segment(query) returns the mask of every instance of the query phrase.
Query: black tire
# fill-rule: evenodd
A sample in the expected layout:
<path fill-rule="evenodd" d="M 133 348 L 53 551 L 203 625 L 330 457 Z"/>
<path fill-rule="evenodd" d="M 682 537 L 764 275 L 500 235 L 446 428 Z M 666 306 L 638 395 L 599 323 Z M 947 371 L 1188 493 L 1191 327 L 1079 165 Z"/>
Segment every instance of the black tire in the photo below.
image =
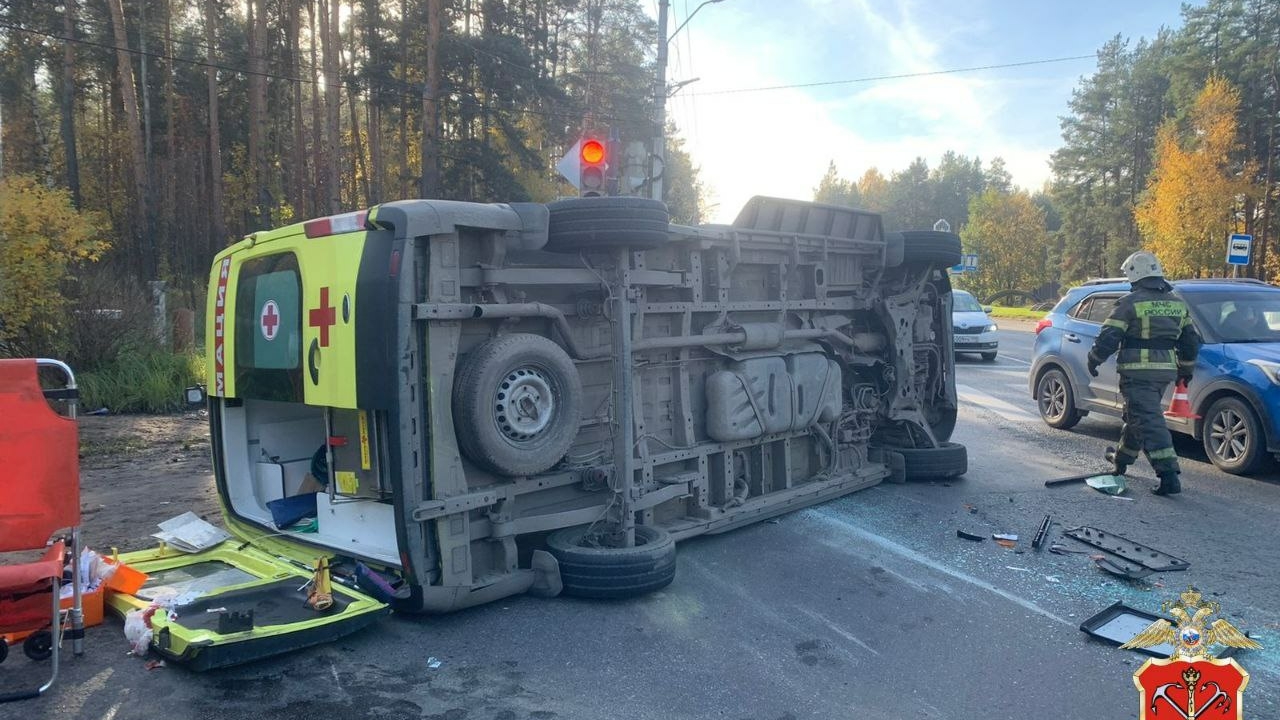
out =
<path fill-rule="evenodd" d="M 0 638 L 0 663 L 4 662 L 8 655 L 8 643 L 4 638 Z"/>
<path fill-rule="evenodd" d="M 30 635 L 23 641 L 23 650 L 25 655 L 32 660 L 37 661 L 43 661 L 49 659 L 52 655 L 52 646 L 53 640 L 51 631 L 45 630 L 41 630 Z"/>
<path fill-rule="evenodd" d="M 653 199 L 634 197 L 587 197 L 561 200 L 548 204 L 550 216 L 546 249 L 553 252 L 572 253 L 602 249 L 629 248 L 638 250 L 655 248 L 669 241 L 669 213 L 664 203 Z"/>
<path fill-rule="evenodd" d="M 951 442 L 944 442 L 934 448 L 894 448 L 895 451 L 903 456 L 905 476 L 907 480 L 943 479 L 960 476 L 967 472 L 967 448 L 963 445 Z"/>
<path fill-rule="evenodd" d="M 1260 423 L 1252 408 L 1237 396 L 1225 396 L 1214 401 L 1204 416 L 1202 439 L 1205 451 L 1212 463 L 1225 472 L 1240 475 L 1255 472 L 1260 469 L 1266 457 L 1264 434 Z"/>
<path fill-rule="evenodd" d="M 930 231 L 907 231 L 902 233 L 904 244 L 904 262 L 908 264 L 928 264 L 940 267 L 949 267 L 959 264 L 962 260 L 962 247 L 960 237 L 954 233 L 928 230 Z"/>
<path fill-rule="evenodd" d="M 1075 406 L 1073 389 L 1069 380 L 1063 371 L 1055 367 L 1042 373 L 1036 385 L 1036 403 L 1043 421 L 1051 427 L 1058 429 L 1069 429 L 1077 425 L 1082 416 Z"/>
<path fill-rule="evenodd" d="M 587 531 L 587 527 L 567 528 L 554 532 L 547 538 L 550 553 L 557 558 L 564 593 L 578 597 L 604 599 L 616 599 L 639 596 L 661 589 L 673 581 L 676 569 L 676 547 L 673 539 L 665 530 L 651 526 L 636 525 L 635 530 L 636 545 L 628 548 L 594 547 L 583 546 L 582 541 Z"/>
<path fill-rule="evenodd" d="M 502 475 L 511 476 L 532 475 L 548 469 L 565 455 L 577 435 L 581 417 L 582 388 L 575 364 L 556 343 L 542 336 L 520 333 L 498 337 L 482 344 L 468 354 L 455 378 L 453 404 L 456 435 L 461 451 L 476 464 Z"/>
<path fill-rule="evenodd" d="M 997 352 L 985 352 L 981 354 L 982 360 L 988 362 L 994 362 L 997 357 Z"/>
<path fill-rule="evenodd" d="M 885 257 L 885 263 L 886 267 L 891 268 L 897 267 L 901 265 L 905 258 L 905 241 L 902 232 L 885 233 L 886 250 Z"/>

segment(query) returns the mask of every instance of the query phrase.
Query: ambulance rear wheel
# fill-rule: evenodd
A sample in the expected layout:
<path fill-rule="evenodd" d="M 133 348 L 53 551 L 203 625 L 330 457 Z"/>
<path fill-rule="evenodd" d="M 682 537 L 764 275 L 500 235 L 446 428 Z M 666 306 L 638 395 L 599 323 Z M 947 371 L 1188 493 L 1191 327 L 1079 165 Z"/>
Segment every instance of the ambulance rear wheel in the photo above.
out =
<path fill-rule="evenodd" d="M 581 416 L 582 391 L 579 377 L 573 361 L 554 341 L 538 335 L 519 333 L 499 337 L 481 344 L 468 354 L 455 378 L 453 402 L 456 435 L 461 451 L 477 465 L 504 476 L 523 476 L 537 474 L 553 466 L 566 454 L 577 435 Z"/>
<path fill-rule="evenodd" d="M 550 216 L 546 249 L 553 252 L 568 253 L 606 249 L 627 248 L 638 250 L 652 249 L 668 242 L 670 217 L 666 205 L 660 201 L 637 197 L 586 197 L 565 199 L 547 204 Z"/>
<path fill-rule="evenodd" d="M 608 547 L 594 543 L 587 527 L 567 528 L 554 532 L 548 538 L 548 548 L 558 563 L 564 593 L 576 597 L 614 599 L 640 596 L 666 587 L 674 580 L 676 569 L 676 548 L 673 538 L 664 530 L 651 526 L 636 525 L 635 529 L 635 545 L 631 547 Z"/>
<path fill-rule="evenodd" d="M 928 230 L 926 231 L 906 231 L 901 233 L 903 240 L 903 255 L 905 264 L 929 264 L 937 267 L 946 268 L 959 264 L 962 260 L 962 243 L 958 235 L 950 232 Z"/>

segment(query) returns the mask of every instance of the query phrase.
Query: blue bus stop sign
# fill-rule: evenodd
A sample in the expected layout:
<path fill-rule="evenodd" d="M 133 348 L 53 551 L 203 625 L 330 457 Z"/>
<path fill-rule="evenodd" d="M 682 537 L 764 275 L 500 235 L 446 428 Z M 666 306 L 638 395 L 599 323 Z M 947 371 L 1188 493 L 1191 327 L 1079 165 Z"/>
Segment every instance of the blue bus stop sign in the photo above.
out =
<path fill-rule="evenodd" d="M 1226 263 L 1234 265 L 1248 265 L 1250 260 L 1253 236 L 1248 234 L 1232 234 L 1229 239 Z"/>

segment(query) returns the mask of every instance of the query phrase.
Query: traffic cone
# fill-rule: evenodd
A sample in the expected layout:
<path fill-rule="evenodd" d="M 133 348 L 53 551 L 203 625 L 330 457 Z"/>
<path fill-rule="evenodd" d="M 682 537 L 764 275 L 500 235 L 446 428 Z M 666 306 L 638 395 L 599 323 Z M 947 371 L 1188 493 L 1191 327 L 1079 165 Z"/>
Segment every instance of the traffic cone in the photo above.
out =
<path fill-rule="evenodd" d="M 1186 383 L 1180 380 L 1175 387 L 1172 400 L 1168 410 L 1164 413 L 1164 417 L 1180 419 L 1198 419 L 1201 417 L 1193 412 L 1189 401 Z"/>

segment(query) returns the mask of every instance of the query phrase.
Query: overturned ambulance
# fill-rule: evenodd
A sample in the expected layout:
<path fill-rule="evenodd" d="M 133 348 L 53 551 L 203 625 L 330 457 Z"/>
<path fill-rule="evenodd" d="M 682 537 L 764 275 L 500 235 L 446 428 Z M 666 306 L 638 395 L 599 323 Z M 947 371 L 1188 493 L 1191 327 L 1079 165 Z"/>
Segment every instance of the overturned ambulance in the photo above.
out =
<path fill-rule="evenodd" d="M 125 558 L 152 577 L 136 597 L 116 597 L 118 610 L 145 607 L 168 589 L 169 612 L 154 613 L 154 649 L 203 669 L 248 660 L 350 633 L 388 610 L 443 613 L 523 592 L 616 598 L 662 589 L 675 577 L 677 540 L 721 532 L 894 479 L 956 476 L 966 471 L 965 447 L 947 442 L 956 420 L 949 267 L 960 260 L 959 239 L 942 232 L 883 233 L 879 216 L 849 208 L 762 197 L 751 199 L 732 225 L 671 226 L 663 204 L 639 198 L 605 197 L 502 205 L 411 199 L 250 235 L 215 258 L 210 281 L 207 337 L 210 423 L 216 481 L 231 540 L 197 555 L 162 547 Z M 318 609 L 305 586 L 323 557 L 332 581 L 330 602 Z"/>

